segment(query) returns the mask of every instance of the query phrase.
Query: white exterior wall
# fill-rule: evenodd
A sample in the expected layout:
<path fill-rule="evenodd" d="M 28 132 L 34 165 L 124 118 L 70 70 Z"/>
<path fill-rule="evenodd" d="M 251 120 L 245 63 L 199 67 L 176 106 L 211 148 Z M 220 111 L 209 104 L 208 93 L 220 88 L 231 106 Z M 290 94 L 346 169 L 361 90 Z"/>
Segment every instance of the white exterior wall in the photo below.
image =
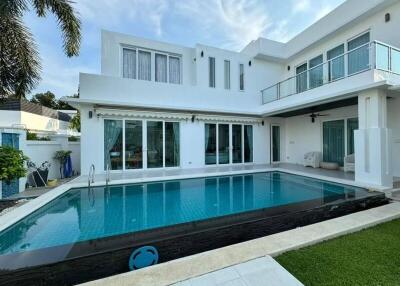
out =
<path fill-rule="evenodd" d="M 286 162 L 298 164 L 303 164 L 304 153 L 315 151 L 322 153 L 323 147 L 322 126 L 324 121 L 327 121 L 358 117 L 358 111 L 357 104 L 353 106 L 351 106 L 318 112 L 319 113 L 328 115 L 329 116 L 317 117 L 314 123 L 312 123 L 309 114 L 291 117 L 285 119 L 285 134 L 286 138 L 285 143 L 286 156 L 285 158 Z"/>
<path fill-rule="evenodd" d="M 22 127 L 28 129 L 37 131 L 52 132 L 56 132 L 67 133 L 69 126 L 69 122 L 63 121 L 56 119 L 44 116 L 23 111 L 16 111 L 0 110 L 0 127 Z"/>
<path fill-rule="evenodd" d="M 104 119 L 122 119 L 123 117 L 98 117 L 94 115 L 90 120 L 88 117 L 88 112 L 92 108 L 86 107 L 81 109 L 81 129 L 82 133 L 81 140 L 81 149 L 89 151 L 83 151 L 81 157 L 82 174 L 87 174 L 91 165 L 94 164 L 97 172 L 104 172 Z M 196 120 L 192 123 L 191 120 L 183 120 L 165 119 L 167 121 L 176 121 L 180 122 L 180 168 L 198 168 L 205 167 L 205 137 L 204 124 L 209 121 Z M 261 123 L 230 123 L 222 119 L 217 123 L 240 124 L 253 125 L 253 155 L 254 163 L 261 164 L 265 164 L 269 162 L 269 150 L 268 146 L 269 134 L 269 127 L 266 123 L 263 127 Z M 163 119 L 150 119 L 151 121 L 162 121 Z M 147 120 L 139 118 L 136 120 Z M 211 123 L 216 123 L 216 121 L 212 121 Z M 128 170 L 131 172 L 135 170 Z M 133 119 L 130 117 L 127 119 Z"/>

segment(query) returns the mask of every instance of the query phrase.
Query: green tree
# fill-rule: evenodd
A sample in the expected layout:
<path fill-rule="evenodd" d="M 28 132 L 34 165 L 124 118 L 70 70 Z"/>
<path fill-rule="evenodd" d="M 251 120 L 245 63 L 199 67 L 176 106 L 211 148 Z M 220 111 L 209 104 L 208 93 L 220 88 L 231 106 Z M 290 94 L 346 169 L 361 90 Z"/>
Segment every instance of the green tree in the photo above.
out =
<path fill-rule="evenodd" d="M 77 130 L 79 133 L 81 129 L 80 118 L 80 112 L 78 111 L 76 115 L 77 116 L 75 116 L 71 119 L 69 125 L 70 123 L 70 128 L 73 129 Z"/>
<path fill-rule="evenodd" d="M 14 179 L 20 178 L 25 176 L 27 171 L 25 167 L 25 163 L 29 158 L 24 155 L 23 152 L 12 147 L 4 146 L 0 146 L 0 181 L 4 180 L 8 183 Z"/>
<path fill-rule="evenodd" d="M 30 100 L 30 102 L 38 104 L 40 104 L 43 106 L 50 108 L 57 109 L 58 107 L 58 102 L 55 97 L 55 96 L 52 92 L 48 91 L 44 93 L 38 93 L 32 96 L 32 97 Z"/>
<path fill-rule="evenodd" d="M 53 13 L 62 32 L 63 42 L 63 46 L 65 53 L 68 57 L 77 56 L 79 52 L 81 37 L 81 23 L 73 8 L 71 0 L 0 0 L 0 97 L 7 97 L 14 96 L 18 98 L 22 98 L 37 85 L 40 79 L 40 73 L 41 67 L 36 44 L 29 29 L 23 23 L 23 15 L 32 7 L 38 17 L 45 17 L 47 12 Z"/>

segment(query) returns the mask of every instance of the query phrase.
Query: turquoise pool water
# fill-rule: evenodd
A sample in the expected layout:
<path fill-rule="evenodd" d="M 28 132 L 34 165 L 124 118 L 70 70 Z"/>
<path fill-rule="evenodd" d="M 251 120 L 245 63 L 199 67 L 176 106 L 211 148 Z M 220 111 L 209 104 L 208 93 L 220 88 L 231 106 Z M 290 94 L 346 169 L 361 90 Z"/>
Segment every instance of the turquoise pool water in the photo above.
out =
<path fill-rule="evenodd" d="M 0 255 L 32 250 L 73 243 L 154 228 L 265 208 L 291 204 L 320 198 L 322 204 L 339 198 L 362 197 L 368 193 L 363 189 L 279 172 L 269 172 L 231 176 L 201 178 L 138 184 L 133 184 L 102 187 L 72 189 L 33 213 L 0 234 Z"/>

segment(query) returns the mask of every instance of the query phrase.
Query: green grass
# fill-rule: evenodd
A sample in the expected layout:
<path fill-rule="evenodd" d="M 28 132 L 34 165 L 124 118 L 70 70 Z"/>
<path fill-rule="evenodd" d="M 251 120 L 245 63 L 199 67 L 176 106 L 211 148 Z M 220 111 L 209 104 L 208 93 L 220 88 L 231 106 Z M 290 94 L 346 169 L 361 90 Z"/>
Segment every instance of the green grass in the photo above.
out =
<path fill-rule="evenodd" d="M 400 220 L 395 220 L 381 225 L 352 234 L 298 250 L 288 252 L 277 257 L 276 260 L 305 285 L 375 285 L 400 285 Z"/>

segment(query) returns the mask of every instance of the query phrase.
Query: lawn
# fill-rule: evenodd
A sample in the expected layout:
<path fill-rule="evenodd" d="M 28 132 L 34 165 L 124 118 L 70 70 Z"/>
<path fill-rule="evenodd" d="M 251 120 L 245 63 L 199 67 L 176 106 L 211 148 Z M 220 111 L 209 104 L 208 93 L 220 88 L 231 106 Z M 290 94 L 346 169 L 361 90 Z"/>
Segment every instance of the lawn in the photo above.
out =
<path fill-rule="evenodd" d="M 375 285 L 400 285 L 400 220 L 395 220 L 378 226 L 302 249 L 288 252 L 277 257 L 276 260 L 304 284 L 307 285 Z"/>

